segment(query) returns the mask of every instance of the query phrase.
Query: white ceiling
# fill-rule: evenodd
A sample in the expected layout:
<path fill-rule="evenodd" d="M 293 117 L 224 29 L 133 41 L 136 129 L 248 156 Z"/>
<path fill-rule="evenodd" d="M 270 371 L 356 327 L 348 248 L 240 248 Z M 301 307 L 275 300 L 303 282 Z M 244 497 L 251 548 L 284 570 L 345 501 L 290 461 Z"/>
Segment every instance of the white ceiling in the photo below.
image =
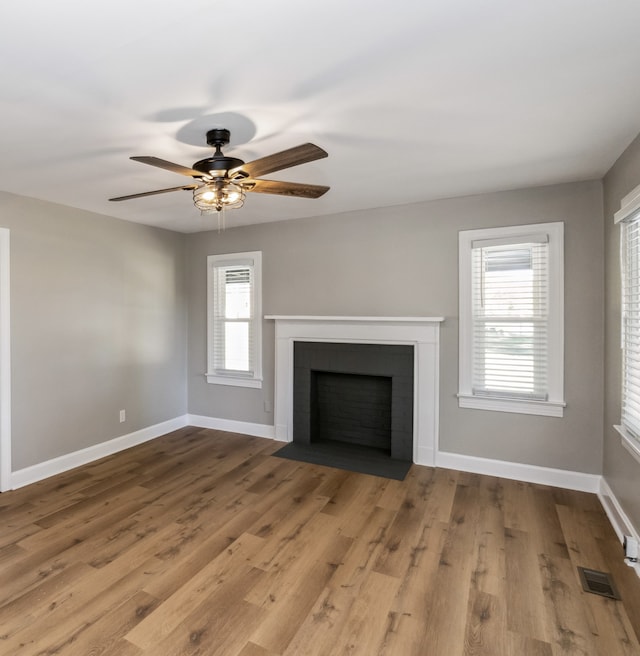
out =
<path fill-rule="evenodd" d="M 248 161 L 309 141 L 327 149 L 330 157 L 265 177 L 329 185 L 332 189 L 318 201 L 249 193 L 244 208 L 227 213 L 228 227 L 500 190 L 601 177 L 640 130 L 640 3 L 636 0 L 346 0 L 301 1 L 297 0 L 101 0 L 3 0 L 0 15 L 0 189 L 186 233 L 211 228 L 213 217 L 200 217 L 187 191 L 115 203 L 107 198 L 190 183 L 191 179 L 128 160 L 129 155 L 152 155 L 187 166 L 209 154 L 204 133 L 215 126 L 231 129 L 231 144 L 223 152 Z"/>

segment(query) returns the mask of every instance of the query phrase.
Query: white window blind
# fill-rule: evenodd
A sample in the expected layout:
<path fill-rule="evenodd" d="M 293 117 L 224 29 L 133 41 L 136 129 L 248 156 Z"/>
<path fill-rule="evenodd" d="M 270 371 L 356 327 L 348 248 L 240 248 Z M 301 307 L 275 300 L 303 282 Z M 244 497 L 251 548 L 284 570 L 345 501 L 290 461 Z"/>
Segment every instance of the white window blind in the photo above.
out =
<path fill-rule="evenodd" d="M 208 310 L 208 382 L 259 387 L 261 379 L 261 315 L 260 288 L 261 256 L 259 252 L 209 256 Z"/>
<path fill-rule="evenodd" d="M 621 246 L 622 274 L 622 316 L 623 368 L 622 418 L 622 424 L 635 440 L 640 440 L 640 210 L 623 223 Z"/>
<path fill-rule="evenodd" d="M 465 408 L 562 417 L 564 412 L 564 331 L 563 318 L 564 276 L 563 272 L 564 226 L 562 222 L 545 223 L 465 230 L 459 233 L 460 326 L 459 331 L 459 406 Z"/>
<path fill-rule="evenodd" d="M 253 289 L 253 264 L 236 264 L 238 265 L 218 266 L 214 268 L 214 322 L 213 326 L 214 348 L 214 356 L 213 369 L 215 373 L 229 373 L 234 372 L 252 375 L 254 369 L 252 320 L 254 316 Z"/>
<path fill-rule="evenodd" d="M 538 236 L 527 236 L 526 241 L 503 239 L 473 241 L 472 246 L 472 379 L 473 395 L 548 400 L 548 325 L 549 317 L 548 236 L 543 234 Z"/>

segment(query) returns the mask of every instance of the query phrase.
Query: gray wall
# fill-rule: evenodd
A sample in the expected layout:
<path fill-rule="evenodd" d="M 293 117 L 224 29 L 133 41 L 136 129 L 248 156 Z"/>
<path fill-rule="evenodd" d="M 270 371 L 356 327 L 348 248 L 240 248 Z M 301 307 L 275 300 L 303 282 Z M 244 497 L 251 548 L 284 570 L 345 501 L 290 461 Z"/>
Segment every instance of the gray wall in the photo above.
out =
<path fill-rule="evenodd" d="M 11 230 L 12 470 L 18 470 L 184 414 L 186 409 L 186 296 L 184 286 L 184 235 L 0 192 L 0 226 Z M 126 409 L 126 423 L 119 423 L 119 409 Z"/>
<path fill-rule="evenodd" d="M 606 252 L 606 323 L 605 382 L 604 451 L 604 477 L 636 528 L 640 527 L 640 464 L 621 445 L 620 436 L 611 426 L 620 423 L 621 395 L 620 308 L 620 228 L 613 223 L 613 215 L 620 207 L 620 200 L 640 183 L 640 137 L 639 135 L 613 166 L 604 179 L 604 209 Z"/>
<path fill-rule="evenodd" d="M 446 316 L 441 332 L 440 449 L 448 452 L 598 474 L 602 467 L 603 294 L 602 183 L 588 182 L 470 197 L 238 228 L 225 231 L 194 234 L 187 237 L 189 312 L 188 398 L 189 413 L 273 425 L 274 330 L 271 322 L 264 322 L 264 386 L 262 391 L 207 384 L 203 376 L 206 364 L 206 255 L 251 250 L 263 251 L 263 314 Z M 458 230 L 540 222 L 565 221 L 565 397 L 568 404 L 563 418 L 538 417 L 458 408 L 456 397 L 458 374 Z M 234 223 L 231 212 L 226 225 Z"/>
<path fill-rule="evenodd" d="M 11 229 L 13 469 L 17 470 L 189 413 L 273 425 L 274 326 L 264 321 L 264 386 L 262 390 L 208 385 L 204 378 L 206 358 L 206 256 L 213 253 L 263 250 L 264 314 L 444 315 L 441 350 L 440 449 L 451 452 L 591 473 L 601 472 L 603 411 L 603 266 L 602 191 L 600 182 L 586 182 L 268 224 L 186 236 L 0 192 L 0 226 Z M 564 220 L 565 224 L 566 410 L 564 419 L 459 409 L 456 401 L 458 354 L 458 289 L 457 234 L 462 229 Z M 638 470 L 620 470 L 620 481 L 611 473 L 612 483 L 624 494 L 624 479 Z M 127 410 L 127 423 L 119 424 L 118 410 Z"/>

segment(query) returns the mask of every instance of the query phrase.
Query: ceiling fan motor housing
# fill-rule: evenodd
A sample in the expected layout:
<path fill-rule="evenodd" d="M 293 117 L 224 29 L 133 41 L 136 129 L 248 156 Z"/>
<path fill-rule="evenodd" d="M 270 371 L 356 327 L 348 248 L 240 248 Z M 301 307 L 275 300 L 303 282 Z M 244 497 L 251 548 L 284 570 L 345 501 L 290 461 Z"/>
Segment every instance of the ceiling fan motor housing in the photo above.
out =
<path fill-rule="evenodd" d="M 210 173 L 216 176 L 216 172 L 225 172 L 243 165 L 244 161 L 240 159 L 221 155 L 220 156 L 214 155 L 214 156 L 201 160 L 193 164 L 192 168 L 203 173 Z"/>
<path fill-rule="evenodd" d="M 206 135 L 208 145 L 212 146 L 216 148 L 216 153 L 212 156 L 199 161 L 193 164 L 192 168 L 203 173 L 210 173 L 215 176 L 217 172 L 225 172 L 243 165 L 244 161 L 240 159 L 226 156 L 222 154 L 221 147 L 229 143 L 230 137 L 230 131 L 222 128 L 217 128 L 208 131 Z"/>

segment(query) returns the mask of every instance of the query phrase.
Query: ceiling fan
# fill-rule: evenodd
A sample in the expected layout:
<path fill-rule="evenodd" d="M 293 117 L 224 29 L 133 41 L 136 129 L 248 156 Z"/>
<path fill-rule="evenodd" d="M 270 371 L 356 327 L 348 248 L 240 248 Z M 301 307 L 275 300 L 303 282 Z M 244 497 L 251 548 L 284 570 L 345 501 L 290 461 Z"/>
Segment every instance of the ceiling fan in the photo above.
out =
<path fill-rule="evenodd" d="M 207 143 L 216 149 L 212 156 L 195 162 L 191 168 L 186 167 L 152 156 L 136 156 L 129 159 L 193 178 L 197 183 L 110 198 L 109 201 L 121 201 L 181 190 L 193 191 L 194 204 L 204 214 L 239 208 L 244 204 L 245 192 L 263 193 L 304 198 L 318 198 L 329 190 L 328 186 L 258 179 L 263 175 L 327 157 L 329 153 L 310 142 L 246 163 L 240 159 L 223 155 L 221 148 L 230 141 L 230 130 L 218 128 L 206 132 Z"/>

